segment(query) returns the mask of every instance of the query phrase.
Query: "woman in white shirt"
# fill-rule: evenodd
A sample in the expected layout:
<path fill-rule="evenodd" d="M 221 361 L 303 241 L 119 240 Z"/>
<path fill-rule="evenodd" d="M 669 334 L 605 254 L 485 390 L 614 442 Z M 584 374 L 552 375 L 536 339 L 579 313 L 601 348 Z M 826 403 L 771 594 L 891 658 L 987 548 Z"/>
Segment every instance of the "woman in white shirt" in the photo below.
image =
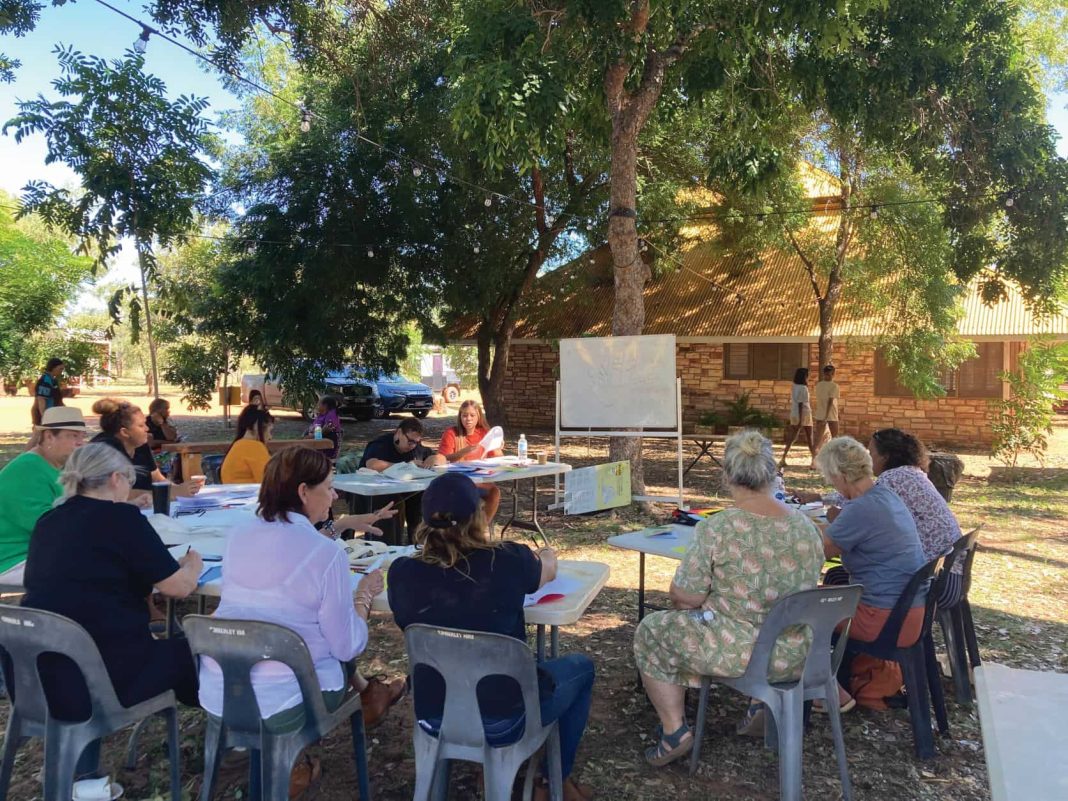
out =
<path fill-rule="evenodd" d="M 807 384 L 809 372 L 808 368 L 798 368 L 795 372 L 791 393 L 790 408 L 790 426 L 787 432 L 784 451 L 779 464 L 779 468 L 785 468 L 789 451 L 796 440 L 799 433 L 804 430 L 805 437 L 812 459 L 810 466 L 814 466 L 816 453 L 813 436 L 813 418 L 809 391 Z"/>
<path fill-rule="evenodd" d="M 368 618 L 373 598 L 383 590 L 383 574 L 377 570 L 363 577 L 353 593 L 347 554 L 337 542 L 319 532 L 314 525 L 327 519 L 335 498 L 330 461 L 319 451 L 304 448 L 287 448 L 274 455 L 267 465 L 260 491 L 257 519 L 232 532 L 225 549 L 221 601 L 215 613 L 219 617 L 270 622 L 282 625 L 301 635 L 312 657 L 328 709 L 339 706 L 349 683 L 362 694 L 366 725 L 372 725 L 405 693 L 403 678 L 387 683 L 375 678 L 366 681 L 355 670 L 354 659 L 368 647 Z M 252 669 L 252 684 L 266 728 L 281 732 L 298 724 L 302 716 L 302 696 L 293 672 L 278 662 L 263 662 Z M 223 687 L 221 670 L 213 659 L 202 657 L 200 667 L 200 701 L 207 713 L 221 716 Z M 368 528 L 379 515 L 348 516 L 349 527 Z"/>

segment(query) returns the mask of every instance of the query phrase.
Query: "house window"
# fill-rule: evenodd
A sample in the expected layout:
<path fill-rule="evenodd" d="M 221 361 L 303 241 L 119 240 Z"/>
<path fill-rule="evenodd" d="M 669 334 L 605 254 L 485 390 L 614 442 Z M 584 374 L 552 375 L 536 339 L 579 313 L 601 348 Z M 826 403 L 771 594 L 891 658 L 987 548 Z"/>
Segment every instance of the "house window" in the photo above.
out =
<path fill-rule="evenodd" d="M 1003 343 L 975 343 L 977 357 L 966 361 L 955 370 L 947 370 L 942 373 L 940 381 L 948 397 L 975 398 L 1000 398 L 1002 394 L 1002 383 L 998 376 L 1003 370 Z M 881 351 L 877 350 L 875 354 L 875 395 L 885 397 L 914 397 L 913 393 L 899 381 L 896 368 L 891 365 Z"/>
<path fill-rule="evenodd" d="M 807 367 L 809 363 L 809 348 L 808 344 L 777 343 L 743 344 L 732 343 L 724 345 L 724 378 L 733 379 L 792 380 L 795 370 L 799 367 Z"/>

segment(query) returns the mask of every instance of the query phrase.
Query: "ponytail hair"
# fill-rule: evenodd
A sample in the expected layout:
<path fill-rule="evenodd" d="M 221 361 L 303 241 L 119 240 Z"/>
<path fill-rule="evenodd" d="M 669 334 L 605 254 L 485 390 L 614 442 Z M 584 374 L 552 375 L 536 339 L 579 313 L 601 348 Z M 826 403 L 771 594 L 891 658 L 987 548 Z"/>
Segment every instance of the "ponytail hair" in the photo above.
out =
<path fill-rule="evenodd" d="M 487 538 L 487 522 L 481 507 L 470 519 L 448 527 L 433 526 L 421 521 L 413 537 L 413 542 L 423 547 L 416 558 L 424 562 L 446 568 L 453 568 L 462 560 L 466 560 L 469 553 L 478 550 L 491 550 L 496 546 Z"/>
<path fill-rule="evenodd" d="M 62 487 L 62 496 L 53 504 L 57 507 L 76 495 L 81 495 L 106 485 L 114 473 L 122 473 L 128 477 L 132 486 L 136 478 L 136 471 L 129 459 L 112 446 L 102 443 L 89 443 L 78 448 L 68 459 L 58 479 Z"/>
<path fill-rule="evenodd" d="M 100 416 L 99 425 L 102 431 L 109 436 L 116 436 L 120 430 L 131 426 L 135 415 L 141 412 L 140 408 L 130 402 L 114 398 L 102 398 L 93 404 L 92 411 Z"/>

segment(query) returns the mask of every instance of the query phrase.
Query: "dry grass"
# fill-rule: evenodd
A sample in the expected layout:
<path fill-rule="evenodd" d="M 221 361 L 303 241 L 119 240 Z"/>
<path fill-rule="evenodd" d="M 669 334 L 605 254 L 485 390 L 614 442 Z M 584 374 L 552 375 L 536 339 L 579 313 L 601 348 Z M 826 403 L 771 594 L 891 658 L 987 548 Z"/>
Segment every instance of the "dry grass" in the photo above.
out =
<path fill-rule="evenodd" d="M 545 516 L 546 526 L 565 557 L 609 562 L 612 578 L 579 624 L 561 631 L 561 650 L 587 652 L 596 662 L 598 674 L 591 720 L 579 755 L 578 774 L 606 799 L 777 799 L 777 760 L 756 741 L 734 737 L 733 722 L 742 714 L 744 700 L 728 690 L 713 690 L 709 728 L 698 777 L 690 778 L 681 766 L 656 771 L 645 766 L 640 754 L 656 723 L 651 709 L 638 687 L 630 648 L 636 617 L 637 555 L 605 547 L 606 536 L 660 520 L 633 509 L 584 517 Z M 966 472 L 952 503 L 964 527 L 984 523 L 972 594 L 983 658 L 1017 667 L 1068 672 L 1068 428 L 1062 420 L 1046 467 L 1030 466 L 1009 477 L 982 454 L 965 454 Z M 951 737 L 937 739 L 939 758 L 922 764 L 912 757 L 911 735 L 906 712 L 854 713 L 846 717 L 846 742 L 857 799 L 949 799 L 967 801 L 989 798 L 977 711 L 950 703 Z M 410 798 L 413 776 L 410 711 L 402 706 L 372 733 L 370 761 L 376 799 Z M 105 750 L 106 763 L 127 788 L 128 798 L 143 799 L 165 794 L 167 768 L 161 730 L 148 736 L 136 771 L 120 770 L 122 739 L 113 737 Z M 806 738 L 804 763 L 807 797 L 840 798 L 829 730 L 825 720 L 816 720 Z M 325 777 L 314 798 L 332 801 L 356 797 L 351 754 L 345 734 L 340 730 L 320 745 Z M 371 647 L 361 664 L 363 672 L 405 673 L 401 635 L 390 619 L 378 617 L 372 624 Z M 183 774 L 191 798 L 199 792 L 203 722 L 200 712 L 183 713 Z M 35 745 L 21 749 L 10 797 L 28 801 L 41 795 L 33 776 L 40 765 L 40 748 Z M 646 447 L 647 481 L 666 494 L 674 478 L 672 455 L 664 443 Z M 714 499 L 718 472 L 705 460 L 687 476 L 688 500 L 698 504 Z M 604 460 L 604 442 L 568 440 L 563 459 L 577 466 Z M 178 415 L 181 429 L 198 437 L 222 438 L 227 433 L 217 417 Z M 647 584 L 663 592 L 670 581 L 675 563 L 653 558 L 648 561 Z M 346 442 L 360 443 L 395 423 L 380 421 L 347 425 Z M 480 797 L 471 770 L 455 770 L 452 798 Z M 787 475 L 791 487 L 817 487 L 816 474 L 796 466 Z M 233 777 L 215 798 L 241 799 L 247 790 L 241 777 Z M 0 462 L 16 449 L 22 432 L 0 433 Z M 280 426 L 283 436 L 299 433 L 301 422 L 287 419 Z M 548 446 L 550 435 L 528 434 L 533 450 Z M 432 433 L 449 424 L 446 416 L 429 419 Z M 549 502 L 551 490 L 542 491 L 541 504 Z M 0 407 L 0 432 L 6 428 Z"/>

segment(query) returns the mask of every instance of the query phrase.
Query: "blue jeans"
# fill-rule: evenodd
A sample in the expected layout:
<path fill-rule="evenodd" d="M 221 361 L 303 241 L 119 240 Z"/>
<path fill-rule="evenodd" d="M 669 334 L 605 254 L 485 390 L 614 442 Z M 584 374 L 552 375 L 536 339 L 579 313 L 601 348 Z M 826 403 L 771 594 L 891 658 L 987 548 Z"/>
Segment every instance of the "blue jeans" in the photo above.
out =
<path fill-rule="evenodd" d="M 561 745 L 562 775 L 566 779 L 571 773 L 580 741 L 584 732 L 590 711 L 594 678 L 594 665 L 590 658 L 581 654 L 570 654 L 559 658 L 545 661 L 538 665 L 539 671 L 550 675 L 556 683 L 552 694 L 541 699 L 542 724 L 558 721 Z"/>

